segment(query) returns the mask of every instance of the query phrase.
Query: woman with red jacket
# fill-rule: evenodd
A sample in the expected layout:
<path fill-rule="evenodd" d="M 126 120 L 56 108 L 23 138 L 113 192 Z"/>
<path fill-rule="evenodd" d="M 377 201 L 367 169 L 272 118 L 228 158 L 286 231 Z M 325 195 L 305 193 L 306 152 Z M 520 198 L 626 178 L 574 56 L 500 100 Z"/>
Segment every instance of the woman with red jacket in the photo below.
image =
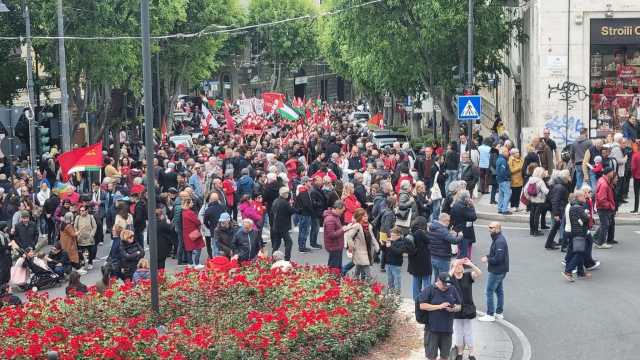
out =
<path fill-rule="evenodd" d="M 201 252 L 205 245 L 204 239 L 200 230 L 201 224 L 197 214 L 192 210 L 193 202 L 190 198 L 182 199 L 182 217 L 181 215 L 183 230 L 182 237 L 189 264 L 195 265 L 199 265 Z"/>
<path fill-rule="evenodd" d="M 345 183 L 343 187 L 342 198 L 345 208 L 344 214 L 343 215 L 344 223 L 348 224 L 352 222 L 353 215 L 356 210 L 362 206 L 355 196 L 353 183 Z"/>
<path fill-rule="evenodd" d="M 237 219 L 238 211 L 238 207 L 235 201 L 235 195 L 237 187 L 235 182 L 233 178 L 233 170 L 228 170 L 225 174 L 223 184 L 222 182 L 223 192 L 224 192 L 227 206 L 227 212 L 232 215 L 232 219 Z"/>
<path fill-rule="evenodd" d="M 639 144 L 640 140 L 637 140 L 633 147 L 633 153 L 631 161 L 631 174 L 633 179 L 634 197 L 634 210 L 630 213 L 638 213 L 639 208 L 640 190 L 640 148 Z"/>

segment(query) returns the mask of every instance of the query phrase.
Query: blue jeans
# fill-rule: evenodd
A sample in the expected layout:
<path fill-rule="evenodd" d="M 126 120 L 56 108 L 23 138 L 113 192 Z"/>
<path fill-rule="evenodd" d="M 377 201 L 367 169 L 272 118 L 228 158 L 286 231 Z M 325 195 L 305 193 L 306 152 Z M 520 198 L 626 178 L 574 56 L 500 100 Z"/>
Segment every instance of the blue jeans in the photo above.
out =
<path fill-rule="evenodd" d="M 577 168 L 575 172 L 575 178 L 576 184 L 575 189 L 577 190 L 581 189 L 584 179 L 584 174 L 582 170 L 581 165 L 576 165 Z"/>
<path fill-rule="evenodd" d="M 346 276 L 346 275 L 351 269 L 355 267 L 355 265 L 351 259 L 348 263 L 342 266 L 342 271 L 341 269 L 342 276 Z"/>
<path fill-rule="evenodd" d="M 458 172 L 458 170 L 446 170 L 445 172 L 447 176 L 447 178 L 445 182 L 445 189 L 443 189 L 443 197 L 444 195 L 449 193 L 449 185 L 452 181 L 457 180 Z"/>
<path fill-rule="evenodd" d="M 189 261 L 189 264 L 194 265 L 199 265 L 200 261 L 200 258 L 202 249 L 195 249 L 187 253 Z"/>
<path fill-rule="evenodd" d="M 433 282 L 434 284 L 438 276 L 441 272 L 449 272 L 450 268 L 450 260 L 449 258 L 445 258 L 434 256 L 431 257 L 432 266 Z"/>
<path fill-rule="evenodd" d="M 493 316 L 495 313 L 502 314 L 504 309 L 504 300 L 503 281 L 506 275 L 507 274 L 498 274 L 489 272 L 488 274 L 486 286 L 485 290 L 485 294 L 487 307 L 487 315 Z M 497 307 L 495 307 L 494 302 L 494 292 L 497 297 Z"/>
<path fill-rule="evenodd" d="M 310 245 L 313 246 L 317 246 L 318 244 L 318 239 L 317 241 L 320 225 L 320 221 L 318 218 L 312 217 L 311 219 L 310 236 L 309 234 L 310 240 Z"/>
<path fill-rule="evenodd" d="M 298 237 L 298 241 L 299 249 L 306 248 L 306 241 L 310 231 L 312 220 L 311 216 L 304 216 L 300 215 L 298 218 L 299 233 Z"/>
<path fill-rule="evenodd" d="M 442 199 L 438 199 L 440 200 L 434 200 L 432 203 L 432 211 L 430 221 L 434 221 L 438 220 L 441 210 Z"/>
<path fill-rule="evenodd" d="M 597 179 L 596 174 L 592 171 L 590 169 L 589 174 L 589 176 L 590 186 L 592 190 L 593 193 L 595 194 L 597 183 Z"/>
<path fill-rule="evenodd" d="M 511 194 L 511 181 L 504 181 L 499 183 L 499 188 L 498 211 L 499 213 L 503 213 L 509 211 L 509 207 Z"/>
<path fill-rule="evenodd" d="M 424 289 L 430 284 L 431 276 L 429 275 L 425 275 L 423 276 L 413 276 L 413 299 L 416 300 L 423 289 Z"/>
<path fill-rule="evenodd" d="M 401 289 L 401 266 L 387 264 L 387 268 L 388 286 L 389 290 L 394 289 L 399 293 Z"/>

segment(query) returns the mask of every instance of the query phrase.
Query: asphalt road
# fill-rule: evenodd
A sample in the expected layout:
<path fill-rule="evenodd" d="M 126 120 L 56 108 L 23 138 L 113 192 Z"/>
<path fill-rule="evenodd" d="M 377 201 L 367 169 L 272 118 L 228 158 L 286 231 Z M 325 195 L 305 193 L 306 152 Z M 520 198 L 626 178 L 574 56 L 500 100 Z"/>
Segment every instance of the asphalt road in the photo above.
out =
<path fill-rule="evenodd" d="M 505 281 L 505 319 L 521 329 L 532 345 L 533 359 L 545 360 L 552 359 L 581 360 L 586 359 L 638 359 L 634 345 L 640 337 L 640 289 L 631 275 L 638 266 L 637 256 L 640 252 L 640 226 L 618 227 L 616 239 L 622 243 L 609 250 L 594 250 L 594 256 L 602 262 L 601 268 L 593 272 L 593 279 L 568 283 L 561 275 L 563 254 L 558 251 L 544 250 L 544 237 L 530 237 L 526 225 L 505 223 L 503 231 L 510 246 L 510 272 Z M 478 265 L 481 256 L 487 253 L 490 243 L 485 221 L 475 224 L 478 241 L 474 246 L 473 259 Z M 326 264 L 327 254 L 324 250 L 315 250 L 307 255 L 296 252 L 297 233 L 294 229 L 293 237 L 294 241 L 293 261 L 311 264 Z M 110 245 L 110 241 L 99 247 L 97 266 L 81 279 L 86 285 L 94 285 L 100 276 L 99 268 L 108 253 Z M 483 276 L 475 285 L 474 294 L 479 310 L 485 310 L 483 291 L 485 281 Z M 411 295 L 411 276 L 407 273 L 405 261 L 401 294 L 408 299 Z M 64 287 L 47 290 L 51 297 L 64 296 Z M 386 284 L 386 274 L 382 274 L 375 265 L 373 273 L 376 279 Z M 180 270 L 173 260 L 167 260 L 168 271 Z M 486 270 L 486 266 L 480 265 L 481 270 Z"/>

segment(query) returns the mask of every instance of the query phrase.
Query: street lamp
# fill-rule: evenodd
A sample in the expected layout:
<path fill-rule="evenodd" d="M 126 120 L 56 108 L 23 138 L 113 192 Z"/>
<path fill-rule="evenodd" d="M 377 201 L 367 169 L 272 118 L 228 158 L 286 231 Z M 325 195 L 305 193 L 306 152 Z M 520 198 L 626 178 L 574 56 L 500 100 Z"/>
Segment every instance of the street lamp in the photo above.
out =
<path fill-rule="evenodd" d="M 0 13 L 10 12 L 9 11 L 9 10 L 7 6 L 1 1 L 0 2 Z"/>

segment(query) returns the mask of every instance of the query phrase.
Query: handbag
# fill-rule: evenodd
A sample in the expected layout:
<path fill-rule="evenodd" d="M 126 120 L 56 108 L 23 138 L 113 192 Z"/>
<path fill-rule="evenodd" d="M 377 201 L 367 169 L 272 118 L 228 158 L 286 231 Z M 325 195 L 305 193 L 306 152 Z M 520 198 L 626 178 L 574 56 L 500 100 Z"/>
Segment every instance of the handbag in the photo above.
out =
<path fill-rule="evenodd" d="M 199 229 L 196 229 L 192 231 L 188 234 L 189 239 L 193 241 L 195 241 L 200 238 L 202 237 L 202 235 Z"/>
<path fill-rule="evenodd" d="M 402 227 L 409 228 L 410 228 L 411 218 L 412 214 L 412 210 L 410 207 L 407 215 L 405 219 L 403 219 L 398 215 L 400 214 L 396 214 L 396 220 L 395 225 Z"/>
<path fill-rule="evenodd" d="M 522 193 L 521 193 L 520 197 L 520 201 L 523 205 L 527 206 L 529 204 L 529 200 L 526 197 L 524 192 Z"/>
<path fill-rule="evenodd" d="M 577 236 L 572 238 L 572 251 L 578 253 L 587 251 L 586 250 L 586 237 Z"/>
<path fill-rule="evenodd" d="M 432 201 L 436 201 L 442 199 L 443 197 L 437 181 L 439 175 L 439 171 L 437 171 L 435 176 L 434 178 L 434 182 L 430 190 L 431 194 L 431 199 Z"/>

